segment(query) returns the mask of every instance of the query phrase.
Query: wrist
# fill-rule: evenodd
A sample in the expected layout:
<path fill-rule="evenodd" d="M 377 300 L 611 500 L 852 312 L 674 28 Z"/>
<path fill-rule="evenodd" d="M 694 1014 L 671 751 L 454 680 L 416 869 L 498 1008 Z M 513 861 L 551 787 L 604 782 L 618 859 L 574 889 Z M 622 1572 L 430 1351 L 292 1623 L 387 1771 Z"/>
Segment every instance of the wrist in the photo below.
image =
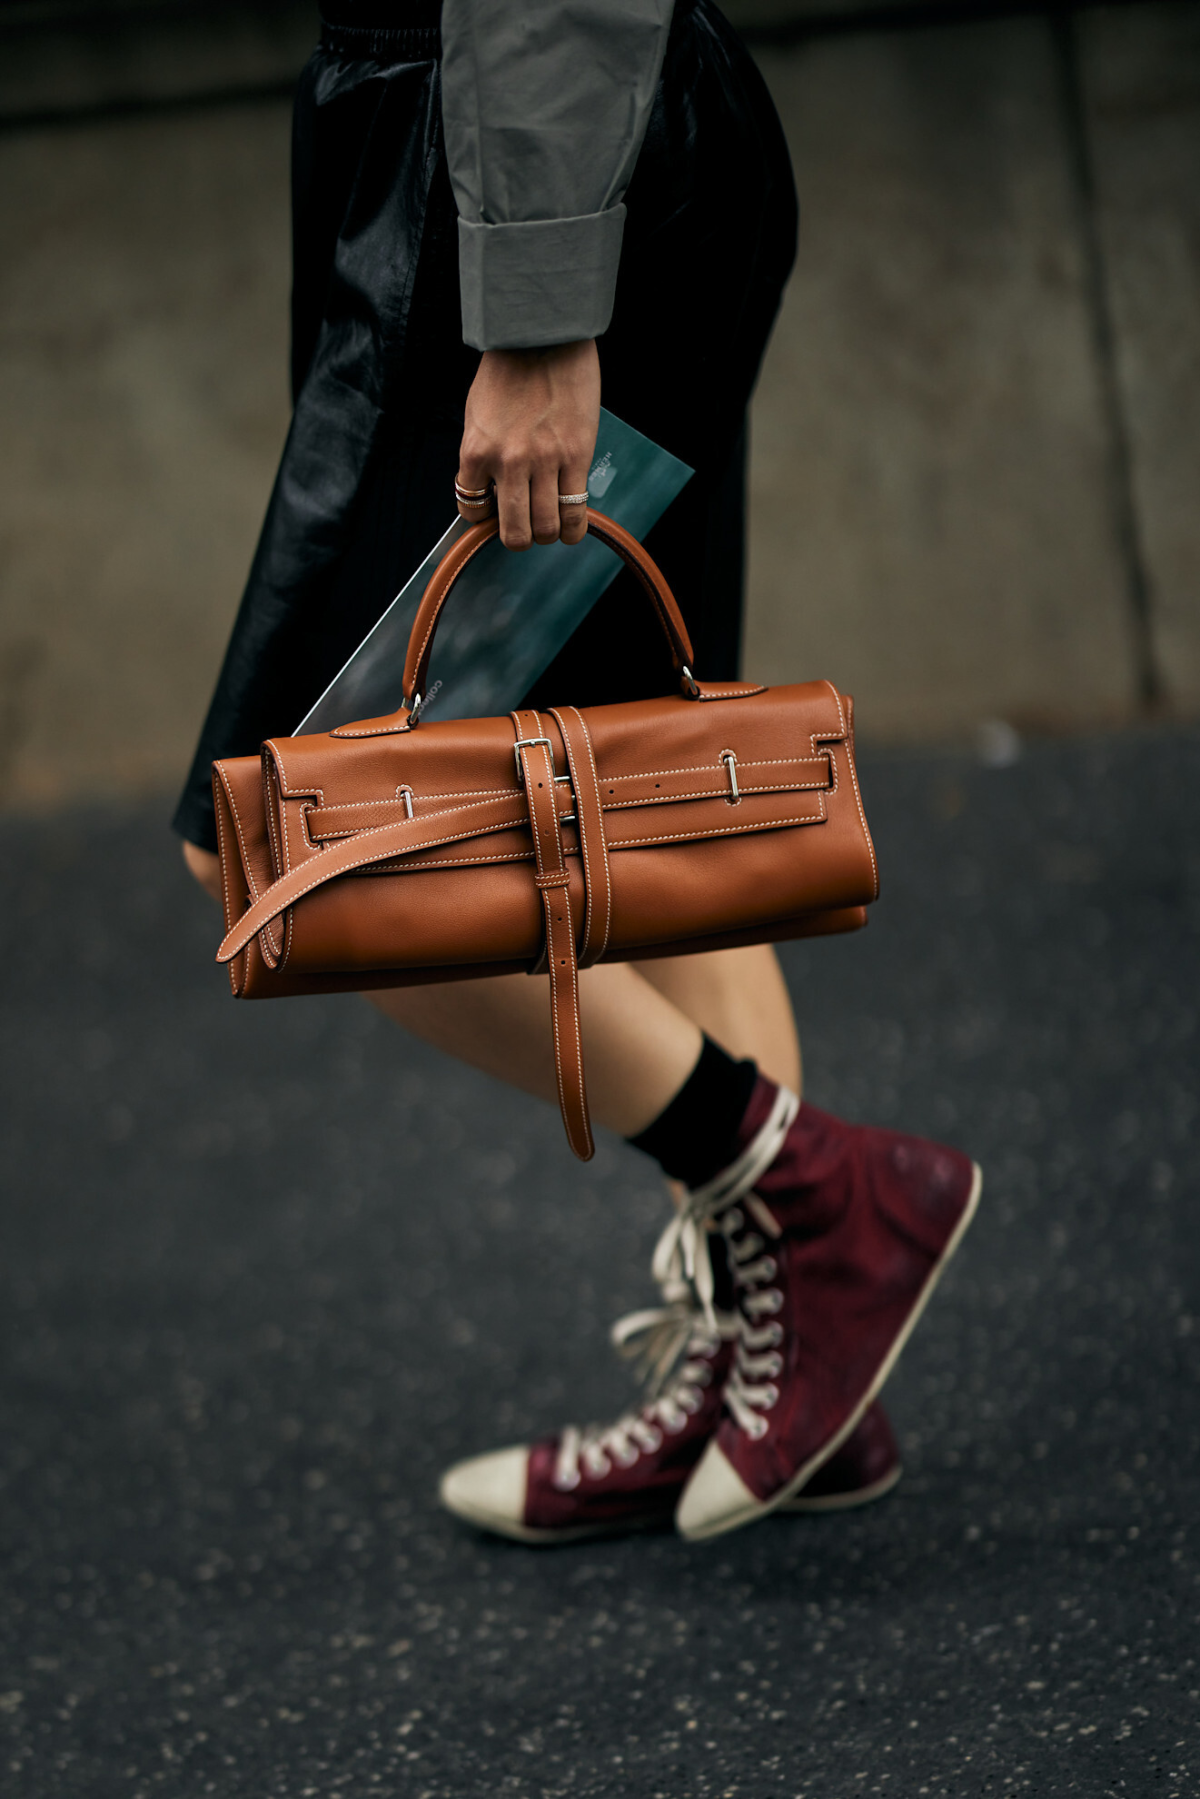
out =
<path fill-rule="evenodd" d="M 596 339 L 581 339 L 561 344 L 528 348 L 511 348 L 486 350 L 481 353 L 481 366 L 486 365 L 498 370 L 530 371 L 551 366 L 568 366 L 573 363 L 589 364 L 595 354 Z"/>

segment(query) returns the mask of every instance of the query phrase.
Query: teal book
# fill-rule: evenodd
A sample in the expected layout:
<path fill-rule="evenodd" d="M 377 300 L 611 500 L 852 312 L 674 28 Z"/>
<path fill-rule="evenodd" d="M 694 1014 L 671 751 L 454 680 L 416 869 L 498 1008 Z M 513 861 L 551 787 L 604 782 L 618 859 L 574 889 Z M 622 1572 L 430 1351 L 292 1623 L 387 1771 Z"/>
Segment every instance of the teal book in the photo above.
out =
<path fill-rule="evenodd" d="M 450 594 L 437 631 L 423 716 L 438 718 L 495 717 L 514 709 L 622 568 L 617 555 L 591 537 L 577 545 L 535 546 L 519 554 L 505 550 L 497 537 L 474 558 Z M 437 563 L 470 525 L 458 516 L 296 729 L 298 734 L 323 731 L 358 719 L 389 714 L 403 705 L 403 669 L 410 631 L 422 596 Z M 591 503 L 641 540 L 694 472 L 686 464 L 602 409 L 594 464 L 587 479 Z"/>

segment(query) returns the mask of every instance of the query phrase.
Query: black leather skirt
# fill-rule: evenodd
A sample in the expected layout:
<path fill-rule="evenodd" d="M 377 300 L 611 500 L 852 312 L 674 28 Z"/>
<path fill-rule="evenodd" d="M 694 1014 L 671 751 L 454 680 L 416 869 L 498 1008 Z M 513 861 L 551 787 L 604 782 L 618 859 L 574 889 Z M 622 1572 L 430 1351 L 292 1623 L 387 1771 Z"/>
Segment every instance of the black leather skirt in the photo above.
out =
<path fill-rule="evenodd" d="M 465 398 L 479 358 L 461 342 L 456 215 L 441 139 L 438 41 L 433 0 L 330 0 L 321 42 L 298 84 L 293 141 L 292 423 L 240 609 L 174 825 L 186 840 L 216 848 L 209 770 L 213 758 L 254 753 L 265 736 L 289 734 L 450 522 Z M 745 411 L 795 251 L 796 201 L 783 130 L 759 72 L 738 38 L 709 0 L 679 0 L 658 94 L 626 203 L 628 213 L 613 321 L 600 346 L 604 405 L 697 470 L 646 541 L 678 596 L 694 640 L 697 675 L 714 680 L 737 675 L 743 583 Z M 620 576 L 529 695 L 531 703 L 595 704 L 665 692 L 669 667 L 651 610 L 631 578 Z"/>

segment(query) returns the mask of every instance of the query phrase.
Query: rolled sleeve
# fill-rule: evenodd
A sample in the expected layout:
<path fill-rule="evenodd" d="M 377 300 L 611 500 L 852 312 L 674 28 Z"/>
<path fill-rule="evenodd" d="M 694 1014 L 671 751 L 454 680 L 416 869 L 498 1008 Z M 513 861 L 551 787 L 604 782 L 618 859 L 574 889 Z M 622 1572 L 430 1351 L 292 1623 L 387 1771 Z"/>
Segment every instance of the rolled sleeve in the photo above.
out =
<path fill-rule="evenodd" d="M 611 318 L 626 213 L 621 203 L 604 211 L 574 218 L 489 224 L 459 218 L 459 259 L 464 341 L 477 349 L 534 348 L 597 337 L 606 330 Z"/>
<path fill-rule="evenodd" d="M 459 217 L 459 256 L 464 341 L 478 349 L 533 348 L 601 335 L 611 319 L 625 217 L 622 199 L 645 135 L 669 30 L 673 0 L 443 0 L 443 133 Z"/>

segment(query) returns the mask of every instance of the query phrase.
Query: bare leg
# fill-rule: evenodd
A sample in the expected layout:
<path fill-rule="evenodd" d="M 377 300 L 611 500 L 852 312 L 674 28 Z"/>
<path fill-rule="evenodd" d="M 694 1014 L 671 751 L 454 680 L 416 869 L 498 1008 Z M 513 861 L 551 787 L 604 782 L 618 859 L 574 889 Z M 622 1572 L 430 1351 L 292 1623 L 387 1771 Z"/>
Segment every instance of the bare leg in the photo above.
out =
<path fill-rule="evenodd" d="M 580 972 L 584 1055 L 590 1107 L 596 1121 L 625 1136 L 640 1133 L 663 1109 L 691 1073 L 701 1050 L 701 1028 L 629 965 L 613 965 Z M 508 1083 L 556 1104 L 557 1086 L 551 1038 L 547 979 L 523 974 L 416 988 L 384 990 L 369 996 L 383 1013 L 428 1042 Z M 183 856 L 190 871 L 212 896 L 219 896 L 218 859 L 209 852 L 185 843 Z"/>
<path fill-rule="evenodd" d="M 800 1046 L 792 1005 L 775 950 L 769 944 L 692 956 L 675 957 L 634 964 L 643 977 L 735 1058 L 752 1058 L 769 1078 L 799 1095 L 802 1089 L 802 1067 Z"/>
<path fill-rule="evenodd" d="M 638 1134 L 662 1111 L 689 1076 L 701 1052 L 701 1029 L 627 963 L 582 970 L 580 984 L 583 1049 L 590 1109 L 595 1121 L 625 1136 Z M 385 990 L 369 995 L 382 1012 L 427 1041 L 509 1084 L 556 1103 L 557 1087 L 552 1047 L 547 977 L 519 974 L 429 987 Z"/>
<path fill-rule="evenodd" d="M 581 1009 L 590 1105 L 596 1121 L 625 1136 L 636 1135 L 657 1117 L 686 1080 L 698 1058 L 704 1029 L 734 1055 L 751 1055 L 770 1076 L 798 1091 L 800 1061 L 791 1007 L 774 952 L 766 946 L 647 963 L 601 966 L 580 973 Z M 369 996 L 382 1012 L 421 1038 L 500 1079 L 554 1103 L 557 1094 L 545 977 L 515 975 L 429 987 L 385 990 Z M 195 878 L 215 897 L 219 891 L 217 857 L 185 843 L 184 858 Z"/>

